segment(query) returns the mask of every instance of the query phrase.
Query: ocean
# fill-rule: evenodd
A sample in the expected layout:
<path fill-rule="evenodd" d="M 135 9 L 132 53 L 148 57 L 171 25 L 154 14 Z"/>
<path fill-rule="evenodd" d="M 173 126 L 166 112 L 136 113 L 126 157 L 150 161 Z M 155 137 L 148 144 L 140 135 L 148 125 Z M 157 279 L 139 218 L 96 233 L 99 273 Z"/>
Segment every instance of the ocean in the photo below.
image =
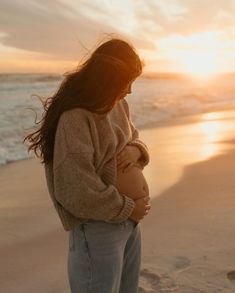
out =
<path fill-rule="evenodd" d="M 150 77 L 139 77 L 134 83 L 132 87 L 132 94 L 127 96 L 130 107 L 133 123 L 140 129 L 160 124 L 158 122 L 168 121 L 178 117 L 206 112 L 210 112 L 231 109 L 235 109 L 235 74 L 229 74 L 206 80 L 194 79 L 189 77 L 177 75 L 158 74 Z M 26 159 L 34 157 L 34 153 L 28 153 L 27 148 L 22 142 L 24 137 L 29 133 L 36 129 L 35 122 L 35 115 L 30 108 L 34 109 L 37 114 L 37 121 L 41 120 L 41 116 L 43 111 L 42 105 L 38 98 L 31 95 L 36 94 L 43 98 L 50 96 L 55 92 L 63 78 L 61 75 L 45 74 L 0 74 L 0 166 L 14 161 Z"/>

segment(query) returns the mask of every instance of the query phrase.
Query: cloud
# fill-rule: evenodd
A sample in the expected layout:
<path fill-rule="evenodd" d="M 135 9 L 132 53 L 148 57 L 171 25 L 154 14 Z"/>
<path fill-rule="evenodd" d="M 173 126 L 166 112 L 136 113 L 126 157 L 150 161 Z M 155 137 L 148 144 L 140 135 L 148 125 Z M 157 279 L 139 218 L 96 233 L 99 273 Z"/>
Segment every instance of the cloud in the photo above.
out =
<path fill-rule="evenodd" d="M 74 0 L 59 0 L 63 2 L 69 3 L 71 8 L 74 10 L 82 12 L 83 15 L 95 21 L 98 21 L 101 27 L 104 23 L 111 28 L 110 29 L 120 34 L 133 42 L 134 45 L 143 49 L 150 50 L 155 49 L 155 45 L 151 40 L 149 41 L 141 36 L 136 29 L 136 24 L 140 21 L 136 17 L 134 9 L 136 5 L 135 1 L 129 0 L 109 1 L 105 0 L 91 1 L 90 2 L 84 1 L 74 2 Z"/>
<path fill-rule="evenodd" d="M 186 36 L 203 31 L 210 30 L 222 30 L 225 32 L 235 24 L 235 20 L 234 16 L 235 12 L 235 1 L 231 0 L 218 1 L 210 0 L 179 0 L 157 1 L 151 0 L 143 2 L 142 0 L 137 1 L 139 7 L 135 10 L 137 18 L 143 20 L 140 21 L 138 30 L 144 35 L 151 37 L 159 38 L 175 34 L 180 34 Z"/>
<path fill-rule="evenodd" d="M 78 57 L 83 49 L 79 43 L 80 40 L 86 47 L 94 43 L 94 39 L 100 34 L 112 31 L 109 26 L 102 24 L 102 26 L 97 22 L 88 18 L 77 12 L 76 13 L 68 6 L 58 1 L 41 1 L 40 4 L 35 1 L 24 0 L 24 2 L 20 1 L 6 1 L 2 0 L 0 14 L 1 40 L 4 45 L 29 51 L 44 53 L 56 58 L 61 57 L 68 59 L 73 59 Z"/>
<path fill-rule="evenodd" d="M 23 1 L 15 0 L 16 1 L 1 0 L 0 20 L 1 34 L 1 42 L 6 46 L 12 47 L 28 51 L 44 53 L 51 58 L 73 60 L 79 58 L 86 52 L 82 45 L 88 48 L 94 45 L 97 39 L 102 39 L 107 34 L 112 33 L 121 36 L 129 37 L 135 46 L 141 45 L 145 48 L 152 49 L 153 45 L 149 42 L 144 42 L 137 36 L 132 36 L 127 32 L 122 33 L 122 26 L 116 28 L 109 23 L 103 21 L 106 14 L 104 6 L 99 8 L 97 3 L 92 5 L 84 2 L 83 4 L 79 1 L 76 7 L 72 1 L 40 1 L 27 0 Z M 112 18 L 113 14 L 108 16 Z"/>

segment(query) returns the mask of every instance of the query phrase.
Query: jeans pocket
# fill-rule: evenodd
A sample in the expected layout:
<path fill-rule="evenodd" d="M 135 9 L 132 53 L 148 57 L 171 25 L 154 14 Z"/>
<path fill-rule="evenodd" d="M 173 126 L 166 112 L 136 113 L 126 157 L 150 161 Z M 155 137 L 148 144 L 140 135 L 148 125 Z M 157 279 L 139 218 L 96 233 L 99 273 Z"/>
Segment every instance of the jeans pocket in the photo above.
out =
<path fill-rule="evenodd" d="M 83 237 L 84 249 L 86 253 L 87 253 L 89 258 L 91 258 L 91 254 L 88 240 L 87 236 L 86 227 L 85 229 L 86 224 L 87 223 L 81 225 L 81 230 Z"/>
<path fill-rule="evenodd" d="M 83 226 L 80 226 L 70 231 L 69 238 L 69 273 L 71 280 L 72 283 L 73 281 L 76 285 L 78 283 L 77 279 L 78 277 L 81 283 L 79 286 L 83 286 L 83 284 L 87 284 L 88 285 L 85 285 L 89 287 L 92 280 L 92 266 L 90 250 L 88 242 L 86 238 L 86 233 Z M 88 291 L 83 291 L 81 288 L 81 292 L 86 292 Z M 74 291 L 72 292 L 76 292 L 78 291 Z"/>
<path fill-rule="evenodd" d="M 92 260 L 91 251 L 89 243 L 87 236 L 86 227 L 86 223 L 85 223 L 81 225 L 81 230 L 83 241 L 83 245 L 84 253 L 86 256 L 88 267 L 89 279 L 91 283 L 92 277 Z"/>

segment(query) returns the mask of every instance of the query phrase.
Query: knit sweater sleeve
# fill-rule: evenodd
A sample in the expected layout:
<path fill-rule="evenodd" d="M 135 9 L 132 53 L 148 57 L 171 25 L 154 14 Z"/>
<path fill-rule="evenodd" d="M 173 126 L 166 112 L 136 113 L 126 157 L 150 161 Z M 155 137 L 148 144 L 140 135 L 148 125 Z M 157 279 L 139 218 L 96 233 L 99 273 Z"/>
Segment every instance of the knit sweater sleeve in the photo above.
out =
<path fill-rule="evenodd" d="M 139 132 L 133 123 L 131 117 L 128 104 L 126 100 L 124 99 L 123 98 L 123 103 L 126 113 L 128 117 L 132 133 L 132 140 L 127 144 L 130 145 L 137 146 L 139 149 L 141 153 L 141 158 L 140 156 L 139 162 L 142 168 L 142 169 L 149 163 L 150 159 L 150 158 L 147 146 L 143 141 L 139 139 Z"/>
<path fill-rule="evenodd" d="M 93 162 L 94 150 L 88 122 L 81 112 L 80 118 L 73 119 L 73 112 L 65 117 L 58 126 L 59 128 L 55 143 L 54 158 L 54 186 L 55 198 L 63 207 L 76 217 L 80 218 L 100 220 L 116 223 L 121 222 L 127 219 L 133 211 L 135 204 L 133 200 L 123 194 L 120 194 L 115 186 L 105 184 L 97 173 Z"/>

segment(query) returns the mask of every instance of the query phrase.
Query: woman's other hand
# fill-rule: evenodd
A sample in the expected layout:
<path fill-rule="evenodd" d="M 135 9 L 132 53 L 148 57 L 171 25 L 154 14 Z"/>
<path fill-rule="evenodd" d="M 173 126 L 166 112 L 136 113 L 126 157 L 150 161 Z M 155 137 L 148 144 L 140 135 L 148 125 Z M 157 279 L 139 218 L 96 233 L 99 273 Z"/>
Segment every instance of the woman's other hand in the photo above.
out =
<path fill-rule="evenodd" d="M 130 164 L 130 166 L 138 161 L 141 156 L 141 153 L 137 146 L 132 146 L 126 145 L 122 151 L 117 155 L 117 168 L 118 170 L 122 170 L 129 166 Z"/>
<path fill-rule="evenodd" d="M 145 217 L 148 213 L 151 207 L 151 205 L 149 203 L 150 197 L 148 196 L 144 196 L 146 197 L 142 197 L 136 200 L 135 201 L 135 207 L 132 213 L 129 218 L 135 221 L 136 222 L 138 222 Z"/>

